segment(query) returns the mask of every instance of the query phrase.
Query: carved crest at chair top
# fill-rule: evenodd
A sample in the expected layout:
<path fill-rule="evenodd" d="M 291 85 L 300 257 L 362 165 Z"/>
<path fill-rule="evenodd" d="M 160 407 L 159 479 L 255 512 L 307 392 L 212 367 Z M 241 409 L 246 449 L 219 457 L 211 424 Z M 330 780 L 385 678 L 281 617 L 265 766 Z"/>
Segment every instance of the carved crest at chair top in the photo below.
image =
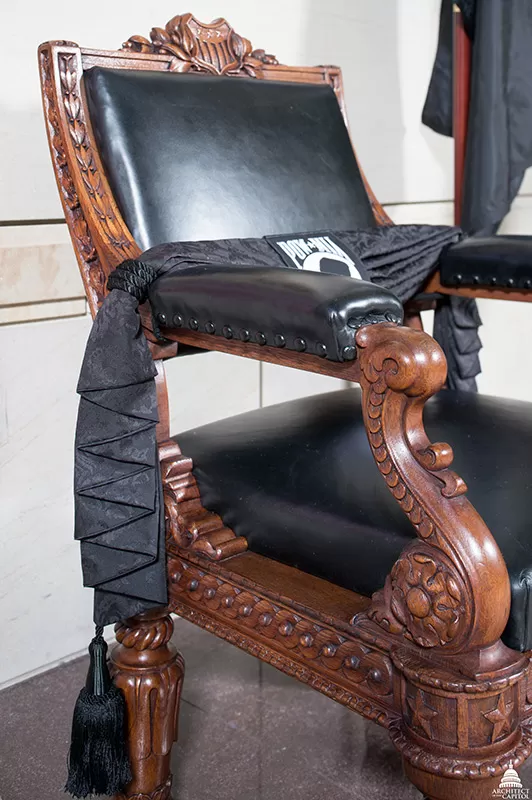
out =
<path fill-rule="evenodd" d="M 154 27 L 150 34 L 150 40 L 142 36 L 134 35 L 124 43 L 123 48 L 136 52 L 158 54 L 168 53 L 173 56 L 171 71 L 183 72 L 194 71 L 222 75 L 246 74 L 255 78 L 265 64 L 273 65 L 278 63 L 275 56 L 266 54 L 264 50 L 253 50 L 250 42 L 236 33 L 225 19 L 219 18 L 208 24 L 200 22 L 191 13 L 174 16 L 164 28 Z"/>

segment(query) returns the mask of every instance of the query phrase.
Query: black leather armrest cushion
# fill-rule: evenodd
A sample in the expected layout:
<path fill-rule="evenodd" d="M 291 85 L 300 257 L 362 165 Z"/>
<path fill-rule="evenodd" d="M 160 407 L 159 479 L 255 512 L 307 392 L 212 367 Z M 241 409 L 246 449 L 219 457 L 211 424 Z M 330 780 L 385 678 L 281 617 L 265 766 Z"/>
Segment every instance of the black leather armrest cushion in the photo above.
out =
<path fill-rule="evenodd" d="M 440 260 L 440 275 L 442 285 L 453 287 L 463 285 L 468 286 L 499 287 L 532 289 L 532 236 L 499 236 L 467 238 L 447 248 L 442 254 Z"/>
<path fill-rule="evenodd" d="M 393 293 L 374 284 L 344 276 L 279 267 L 210 265 L 166 272 L 150 286 L 149 297 L 155 319 L 161 328 L 185 328 L 217 336 L 313 354 L 335 361 L 346 361 L 355 359 L 355 335 L 360 326 L 381 322 L 401 323 L 403 315 L 402 305 Z"/>

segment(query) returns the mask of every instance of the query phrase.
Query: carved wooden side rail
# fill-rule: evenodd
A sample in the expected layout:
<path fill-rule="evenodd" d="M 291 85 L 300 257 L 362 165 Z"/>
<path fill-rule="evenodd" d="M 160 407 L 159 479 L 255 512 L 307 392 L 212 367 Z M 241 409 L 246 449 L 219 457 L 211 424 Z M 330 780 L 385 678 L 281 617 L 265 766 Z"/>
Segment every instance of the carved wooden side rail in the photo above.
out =
<path fill-rule="evenodd" d="M 170 556 L 168 564 L 170 607 L 176 612 L 280 669 L 387 727 L 396 716 L 392 701 L 392 664 L 383 647 L 384 638 L 376 631 L 368 634 L 366 639 L 354 636 L 350 625 L 340 624 L 338 629 L 323 617 L 300 608 L 296 610 L 288 600 L 266 586 L 260 587 L 253 582 L 231 572 L 231 561 L 212 565 L 207 571 L 195 555 Z"/>
<path fill-rule="evenodd" d="M 202 505 L 198 486 L 192 472 L 192 460 L 182 454 L 176 442 L 172 440 L 159 445 L 162 476 L 167 536 L 170 543 L 174 542 L 180 546 L 202 554 L 212 560 L 221 560 L 245 551 L 247 547 L 246 538 L 236 536 L 232 530 L 226 527 L 218 515 L 208 511 Z"/>

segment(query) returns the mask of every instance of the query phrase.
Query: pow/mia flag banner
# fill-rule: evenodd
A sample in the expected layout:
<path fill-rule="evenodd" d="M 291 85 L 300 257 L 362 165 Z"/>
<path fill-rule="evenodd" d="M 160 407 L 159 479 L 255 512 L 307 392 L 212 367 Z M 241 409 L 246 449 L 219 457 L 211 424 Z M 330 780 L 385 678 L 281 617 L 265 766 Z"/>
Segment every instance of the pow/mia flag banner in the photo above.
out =
<path fill-rule="evenodd" d="M 355 279 L 369 281 L 370 279 L 362 261 L 355 253 L 330 232 L 303 233 L 287 236 L 266 236 L 265 238 L 269 243 L 279 254 L 288 267 L 306 270 L 344 275 Z"/>

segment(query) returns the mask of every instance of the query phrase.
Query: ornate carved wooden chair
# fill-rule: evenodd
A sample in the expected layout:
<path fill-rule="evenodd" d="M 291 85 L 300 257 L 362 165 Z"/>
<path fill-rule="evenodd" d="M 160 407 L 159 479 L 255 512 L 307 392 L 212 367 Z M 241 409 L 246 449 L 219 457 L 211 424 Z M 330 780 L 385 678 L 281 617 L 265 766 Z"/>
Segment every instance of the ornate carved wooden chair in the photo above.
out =
<path fill-rule="evenodd" d="M 532 550 L 525 491 L 531 484 L 532 413 L 529 404 L 443 391 L 447 365 L 438 344 L 421 330 L 385 323 L 362 327 L 357 333 L 357 359 L 338 363 L 288 348 L 202 332 L 203 319 L 175 329 L 166 319 L 165 335 L 172 344 L 158 345 L 145 308 L 143 326 L 158 367 L 160 457 L 166 503 L 170 609 L 387 728 L 401 755 L 408 778 L 426 795 L 438 800 L 487 798 L 510 763 L 517 768 L 531 752 L 532 730 L 526 680 L 532 627 L 529 611 Z M 187 14 L 152 32 L 150 40 L 135 35 L 117 52 L 82 49 L 67 41 L 47 42 L 39 51 L 45 112 L 51 152 L 64 209 L 93 315 L 104 297 L 107 276 L 120 262 L 159 242 L 241 236 L 390 222 L 368 186 L 354 156 L 337 106 L 344 115 L 341 74 L 337 67 L 289 68 L 236 34 L 223 19 L 206 26 Z M 292 402 L 237 417 L 171 438 L 163 361 L 192 345 L 330 375 L 359 384 L 360 388 Z M 170 642 L 172 622 L 168 612 L 155 612 L 117 624 L 113 661 L 116 679 L 127 695 L 134 779 L 125 797 L 164 800 L 170 796 L 169 754 L 175 737 L 183 663 Z M 327 133 L 319 145 L 328 149 L 336 183 L 305 168 L 324 127 Z M 286 142 L 270 139 L 272 108 L 287 134 Z M 292 106 L 312 115 L 306 138 L 301 115 L 281 116 Z M 242 147 L 257 155 L 245 173 L 238 155 Z M 446 438 L 455 443 L 458 466 L 470 488 L 451 469 L 453 453 Z M 280 147 L 286 170 L 268 170 Z"/>

